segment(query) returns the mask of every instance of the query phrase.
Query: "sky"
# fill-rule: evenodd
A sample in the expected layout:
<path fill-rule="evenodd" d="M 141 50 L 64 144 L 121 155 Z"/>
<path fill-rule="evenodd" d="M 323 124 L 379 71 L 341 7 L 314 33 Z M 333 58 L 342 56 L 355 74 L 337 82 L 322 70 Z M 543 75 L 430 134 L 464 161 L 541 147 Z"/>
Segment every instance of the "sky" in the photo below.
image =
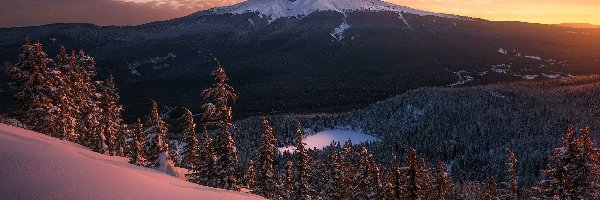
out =
<path fill-rule="evenodd" d="M 132 25 L 181 17 L 195 12 L 213 7 L 230 5 L 243 0 L 0 0 L 0 27 L 28 26 L 64 22 L 74 22 L 93 23 L 99 25 Z M 536 23 L 554 24 L 563 23 L 588 23 L 600 25 L 600 0 L 384 0 L 389 2 L 424 10 L 452 14 L 502 21 L 522 21 Z"/>

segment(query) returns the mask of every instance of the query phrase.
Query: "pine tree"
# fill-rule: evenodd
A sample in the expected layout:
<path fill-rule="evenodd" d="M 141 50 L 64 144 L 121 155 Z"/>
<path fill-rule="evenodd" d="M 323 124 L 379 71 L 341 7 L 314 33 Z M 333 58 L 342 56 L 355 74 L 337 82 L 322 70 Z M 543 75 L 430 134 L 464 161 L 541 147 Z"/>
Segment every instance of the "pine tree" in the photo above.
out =
<path fill-rule="evenodd" d="M 130 149 L 129 149 L 127 141 L 130 137 L 130 132 L 127 125 L 125 124 L 121 124 L 121 126 L 119 129 L 119 134 L 117 134 L 116 143 L 116 156 L 125 157 L 129 155 L 130 153 Z"/>
<path fill-rule="evenodd" d="M 580 196 L 586 199 L 600 199 L 600 149 L 595 147 L 595 144 L 592 140 L 590 134 L 590 128 L 587 126 L 581 130 L 581 135 L 577 141 L 580 151 L 580 157 L 582 165 L 579 173 L 583 176 L 581 182 L 577 182 L 576 188 L 578 189 L 577 193 L 584 194 Z"/>
<path fill-rule="evenodd" d="M 355 176 L 357 181 L 356 186 L 355 192 L 352 199 L 377 199 L 380 193 L 381 189 L 381 183 L 379 167 L 375 162 L 372 156 L 364 146 L 363 146 L 359 152 L 360 154 L 360 160 L 358 166 L 357 172 Z"/>
<path fill-rule="evenodd" d="M 306 145 L 303 141 L 304 136 L 301 125 L 299 122 L 296 124 L 296 128 L 295 137 L 296 147 L 294 155 L 295 159 L 294 166 L 294 187 L 293 192 L 291 198 L 299 200 L 311 199 L 309 192 L 311 191 L 309 183 L 310 175 L 310 170 L 308 167 L 308 162 L 309 158 L 305 146 Z"/>
<path fill-rule="evenodd" d="M 566 136 L 563 139 L 563 144 L 561 148 L 556 148 L 550 158 L 550 162 L 547 169 L 542 171 L 542 174 L 546 179 L 542 181 L 538 190 L 543 195 L 549 198 L 560 199 L 597 199 L 600 194 L 598 183 L 598 150 L 592 146 L 593 144 L 589 138 L 589 128 L 582 129 L 582 137 L 577 138 L 573 127 L 569 126 Z"/>
<path fill-rule="evenodd" d="M 285 173 L 283 177 L 285 178 L 282 182 L 283 187 L 282 190 L 282 195 L 283 199 L 291 199 L 293 195 L 294 191 L 294 165 L 292 161 L 288 160 L 286 163 L 284 171 Z"/>
<path fill-rule="evenodd" d="M 355 194 L 355 190 L 354 184 L 356 181 L 355 173 L 356 175 L 356 168 L 353 162 L 355 155 L 355 153 L 352 147 L 352 141 L 348 139 L 345 143 L 340 153 L 341 165 L 342 183 L 341 187 L 343 199 L 350 199 Z"/>
<path fill-rule="evenodd" d="M 130 163 L 133 164 L 141 166 L 145 165 L 144 152 L 143 145 L 144 147 L 144 135 L 143 124 L 142 124 L 140 119 L 138 117 L 137 120 L 135 124 L 132 132 L 131 145 Z"/>
<path fill-rule="evenodd" d="M 193 114 L 186 108 L 184 108 L 184 121 L 182 125 L 183 129 L 182 135 L 186 143 L 186 145 L 183 151 L 183 159 L 182 164 L 188 168 L 192 169 L 199 164 L 200 160 L 199 159 L 200 143 L 197 137 L 196 130 L 196 125 L 193 120 Z"/>
<path fill-rule="evenodd" d="M 33 44 L 27 39 L 19 56 L 19 62 L 15 65 L 6 64 L 6 73 L 14 82 L 13 86 L 15 90 L 14 98 L 17 104 L 13 109 L 18 119 L 34 130 L 39 132 L 48 134 L 55 137 L 59 137 L 63 133 L 60 133 L 60 127 L 54 125 L 59 119 L 58 112 L 59 108 L 55 105 L 54 98 L 54 92 L 55 82 L 51 74 L 51 70 L 48 66 L 51 61 L 48 57 L 39 41 Z"/>
<path fill-rule="evenodd" d="M 444 200 L 448 200 L 453 199 L 452 190 L 453 186 L 452 181 L 450 175 L 447 170 L 445 165 L 441 161 L 437 161 L 437 164 L 438 168 L 435 174 L 435 178 L 433 196 L 432 198 L 435 199 Z"/>
<path fill-rule="evenodd" d="M 395 153 L 393 153 L 392 156 L 391 163 L 391 167 L 386 175 L 385 192 L 384 191 L 386 198 L 384 199 L 401 199 L 402 197 L 402 185 L 403 185 L 401 181 L 403 180 L 401 169 L 399 164 Z"/>
<path fill-rule="evenodd" d="M 244 186 L 252 191 L 257 181 L 256 177 L 256 173 L 254 161 L 251 159 L 248 163 L 248 168 L 244 177 Z"/>
<path fill-rule="evenodd" d="M 256 179 L 261 181 L 256 182 L 253 191 L 253 193 L 260 195 L 266 198 L 271 199 L 275 198 L 277 190 L 277 180 L 275 168 L 276 160 L 275 160 L 277 151 L 275 135 L 273 129 L 270 127 L 269 122 L 266 118 L 262 118 L 262 132 L 263 132 L 258 151 L 257 158 L 256 167 L 257 165 L 256 173 Z"/>
<path fill-rule="evenodd" d="M 326 182 L 324 187 L 320 195 L 321 199 L 335 200 L 339 200 L 343 199 L 343 191 L 341 187 L 343 185 L 342 181 L 341 166 L 340 158 L 338 153 L 339 145 L 338 143 L 331 143 L 331 151 L 328 163 L 327 164 Z"/>
<path fill-rule="evenodd" d="M 495 200 L 500 199 L 499 197 L 496 181 L 493 176 L 488 176 L 484 184 L 482 193 L 483 199 L 490 200 Z"/>
<path fill-rule="evenodd" d="M 146 127 L 148 127 L 145 132 L 146 133 L 145 148 L 145 156 L 147 163 L 146 162 L 147 167 L 156 168 L 163 167 L 160 165 L 166 163 L 161 163 L 160 156 L 163 153 L 165 157 L 165 161 L 169 159 L 168 156 L 167 130 L 166 124 L 158 112 L 158 107 L 155 101 L 151 100 L 152 105 L 150 114 L 147 116 Z"/>
<path fill-rule="evenodd" d="M 121 147 L 117 141 L 118 135 L 120 132 L 120 128 L 122 125 L 122 120 L 121 116 L 122 108 L 118 103 L 119 99 L 119 95 L 116 90 L 115 83 L 111 74 L 106 81 L 102 84 L 100 88 L 101 94 L 99 99 L 100 105 L 102 112 L 100 121 L 102 129 L 107 138 L 107 146 L 108 144 L 112 155 L 115 155 L 116 153 Z"/>
<path fill-rule="evenodd" d="M 415 149 L 410 148 L 408 154 L 405 159 L 406 165 L 407 165 L 405 169 L 406 177 L 404 189 L 405 198 L 412 199 L 424 199 L 424 191 L 426 187 L 427 180 L 425 178 L 427 172 L 425 163 L 423 159 L 419 158 Z"/>
<path fill-rule="evenodd" d="M 203 117 L 205 124 L 216 129 L 216 135 L 214 143 L 214 149 L 217 159 L 214 166 L 215 174 L 216 187 L 232 190 L 238 190 L 236 170 L 235 167 L 237 163 L 237 152 L 235 144 L 232 134 L 232 130 L 234 126 L 232 123 L 232 110 L 228 103 L 230 98 L 234 102 L 238 99 L 232 87 L 225 83 L 228 79 L 224 68 L 215 57 L 218 67 L 212 74 L 217 82 L 207 89 L 203 91 L 201 95 L 206 99 L 210 99 L 212 103 L 207 103 L 202 106 L 206 111 Z"/>
<path fill-rule="evenodd" d="M 190 181 L 199 184 L 207 186 L 215 186 L 215 180 L 214 164 L 216 161 L 216 157 L 213 151 L 213 147 L 211 138 L 210 138 L 206 127 L 203 127 L 203 138 L 200 144 L 199 153 L 198 151 L 199 157 L 199 164 L 192 169 L 192 173 L 188 175 Z"/>
<path fill-rule="evenodd" d="M 507 163 L 507 168 L 508 168 L 506 172 L 507 175 L 506 180 L 508 181 L 501 183 L 507 188 L 503 193 L 503 199 L 515 200 L 519 199 L 518 196 L 518 185 L 516 169 L 516 165 L 517 161 L 516 157 L 510 148 L 506 148 L 508 162 Z"/>

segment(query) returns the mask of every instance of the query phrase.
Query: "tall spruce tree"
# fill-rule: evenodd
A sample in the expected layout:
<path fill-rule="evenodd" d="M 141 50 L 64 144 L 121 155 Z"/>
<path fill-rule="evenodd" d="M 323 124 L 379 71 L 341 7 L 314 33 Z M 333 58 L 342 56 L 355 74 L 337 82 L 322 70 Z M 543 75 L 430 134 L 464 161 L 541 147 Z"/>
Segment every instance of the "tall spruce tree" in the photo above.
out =
<path fill-rule="evenodd" d="M 58 109 L 54 101 L 54 92 L 55 82 L 50 74 L 49 64 L 51 60 L 48 57 L 39 41 L 33 44 L 27 39 L 25 43 L 22 47 L 18 63 L 15 65 L 6 64 L 6 73 L 14 83 L 13 85 L 15 90 L 14 97 L 16 104 L 13 110 L 18 119 L 36 131 L 48 134 L 52 136 L 59 137 L 58 129 L 61 129 L 52 123 L 58 121 Z"/>
<path fill-rule="evenodd" d="M 200 152 L 200 143 L 197 136 L 195 129 L 196 129 L 196 125 L 194 121 L 192 112 L 186 108 L 184 108 L 184 120 L 182 124 L 183 131 L 182 132 L 183 138 L 186 143 L 185 147 L 183 150 L 183 159 L 182 164 L 188 168 L 192 169 L 199 165 L 200 159 L 199 150 Z"/>
<path fill-rule="evenodd" d="M 519 195 L 518 191 L 517 168 L 517 161 L 516 157 L 510 148 L 506 148 L 508 162 L 507 163 L 506 177 L 506 181 L 501 184 L 505 187 L 505 190 L 503 190 L 502 199 L 515 200 L 519 199 L 518 196 Z"/>
<path fill-rule="evenodd" d="M 294 187 L 293 192 L 291 198 L 299 200 L 311 199 L 310 192 L 311 191 L 309 183 L 310 177 L 310 170 L 308 164 L 309 159 L 307 151 L 303 139 L 304 139 L 304 135 L 301 124 L 298 121 L 296 125 L 295 138 L 295 143 L 296 148 L 294 154 L 295 161 L 294 164 Z"/>
<path fill-rule="evenodd" d="M 121 115 L 122 109 L 118 102 L 119 100 L 119 94 L 117 93 L 115 83 L 112 75 L 109 75 L 106 81 L 102 84 L 100 89 L 101 93 L 99 100 L 100 106 L 102 112 L 100 121 L 102 130 L 107 138 L 107 144 L 110 149 L 111 155 L 116 155 L 121 147 L 116 139 L 121 136 L 117 136 L 121 133 L 120 129 L 123 123 Z M 158 126 L 158 122 L 155 121 L 155 125 Z M 162 134 L 166 134 L 166 132 Z"/>
<path fill-rule="evenodd" d="M 236 171 L 237 159 L 237 151 L 231 130 L 235 127 L 232 123 L 232 109 L 229 105 L 229 100 L 236 101 L 237 97 L 232 87 L 225 83 L 228 79 L 224 68 L 215 57 L 214 59 L 218 66 L 211 74 L 215 77 L 216 83 L 201 93 L 201 96 L 211 101 L 202 106 L 206 111 L 203 117 L 207 126 L 215 129 L 216 135 L 214 142 L 214 152 L 217 157 L 215 164 L 214 164 L 216 187 L 232 190 L 237 190 L 239 189 Z"/>
<path fill-rule="evenodd" d="M 342 195 L 344 199 L 351 199 L 355 192 L 356 172 L 356 167 L 354 162 L 355 156 L 355 151 L 353 150 L 352 141 L 348 139 L 344 144 L 342 149 L 340 153 L 341 166 L 342 182 L 341 190 L 343 190 Z"/>
<path fill-rule="evenodd" d="M 426 180 L 426 173 L 427 175 L 426 165 L 423 159 L 419 158 L 415 149 L 409 147 L 409 152 L 404 161 L 407 166 L 406 166 L 404 171 L 406 180 L 404 181 L 405 185 L 404 186 L 404 190 L 405 198 L 410 199 L 424 199 L 424 192 L 426 188 L 426 184 L 428 180 Z"/>
<path fill-rule="evenodd" d="M 386 176 L 385 191 L 385 199 L 401 199 L 402 197 L 402 187 L 403 183 L 401 181 L 403 180 L 401 168 L 398 162 L 395 152 L 392 156 L 391 163 L 391 167 L 388 171 Z"/>
<path fill-rule="evenodd" d="M 276 175 L 276 156 L 277 152 L 276 141 L 274 132 L 266 118 L 262 118 L 262 135 L 256 158 L 256 177 L 257 181 L 254 186 L 253 193 L 260 195 L 266 198 L 271 199 L 275 198 L 277 191 L 277 181 L 278 179 Z"/>

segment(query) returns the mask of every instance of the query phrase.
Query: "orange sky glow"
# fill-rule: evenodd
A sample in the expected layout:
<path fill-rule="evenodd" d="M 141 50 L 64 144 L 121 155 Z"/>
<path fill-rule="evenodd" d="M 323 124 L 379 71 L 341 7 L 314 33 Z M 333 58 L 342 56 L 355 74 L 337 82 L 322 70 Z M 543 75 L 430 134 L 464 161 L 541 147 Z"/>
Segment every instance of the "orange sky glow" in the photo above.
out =
<path fill-rule="evenodd" d="M 425 10 L 481 18 L 498 21 L 522 21 L 526 22 L 550 24 L 567 23 L 588 23 L 600 25 L 600 0 L 386 0 L 386 1 Z"/>

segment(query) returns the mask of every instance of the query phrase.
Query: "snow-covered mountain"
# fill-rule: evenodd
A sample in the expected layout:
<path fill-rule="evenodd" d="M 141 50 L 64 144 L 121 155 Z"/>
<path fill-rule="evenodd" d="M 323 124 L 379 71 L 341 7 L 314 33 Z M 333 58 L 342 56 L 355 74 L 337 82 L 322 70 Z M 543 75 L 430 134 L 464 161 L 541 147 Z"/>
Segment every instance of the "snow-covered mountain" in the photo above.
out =
<path fill-rule="evenodd" d="M 41 41 L 51 57 L 63 45 L 69 49 L 83 49 L 97 60 L 100 78 L 112 72 L 118 82 L 127 116 L 132 117 L 147 112 L 147 106 L 141 103 L 154 98 L 167 105 L 180 106 L 196 101 L 199 93 L 211 84 L 210 72 L 215 66 L 210 61 L 214 55 L 225 63 L 233 86 L 240 91 L 240 101 L 236 106 L 236 112 L 251 115 L 270 112 L 335 112 L 363 106 L 422 86 L 457 86 L 467 84 L 481 84 L 522 79 L 540 79 L 584 72 L 599 73 L 600 55 L 600 29 L 573 29 L 555 26 L 512 22 L 495 22 L 422 11 L 377 0 L 249 0 L 232 6 L 203 11 L 187 16 L 171 20 L 127 27 L 102 27 L 89 24 L 57 24 L 44 26 L 0 29 L 0 62 L 16 63 L 24 38 Z M 8 111 L 10 92 L 0 92 L 0 112 Z M 0 73 L 0 90 L 9 91 L 8 79 Z M 198 107 L 192 107 L 194 112 L 202 112 Z"/>
<path fill-rule="evenodd" d="M 197 185 L 154 170 L 129 164 L 126 158 L 105 156 L 88 150 L 78 145 L 34 132 L 0 123 L 0 199 L 144 199 L 221 199 L 225 200 L 236 199 L 263 199 L 258 196 Z"/>
<path fill-rule="evenodd" d="M 423 16 L 427 15 L 431 15 L 443 17 L 455 17 L 455 16 L 424 11 L 381 1 L 382 0 L 249 0 L 231 6 L 218 8 L 211 10 L 217 14 L 231 13 L 234 14 L 240 14 L 256 12 L 273 20 L 284 17 L 296 17 L 301 18 L 309 15 L 317 11 L 332 11 L 342 13 L 353 11 L 389 11 L 401 13 L 409 13 Z"/>

